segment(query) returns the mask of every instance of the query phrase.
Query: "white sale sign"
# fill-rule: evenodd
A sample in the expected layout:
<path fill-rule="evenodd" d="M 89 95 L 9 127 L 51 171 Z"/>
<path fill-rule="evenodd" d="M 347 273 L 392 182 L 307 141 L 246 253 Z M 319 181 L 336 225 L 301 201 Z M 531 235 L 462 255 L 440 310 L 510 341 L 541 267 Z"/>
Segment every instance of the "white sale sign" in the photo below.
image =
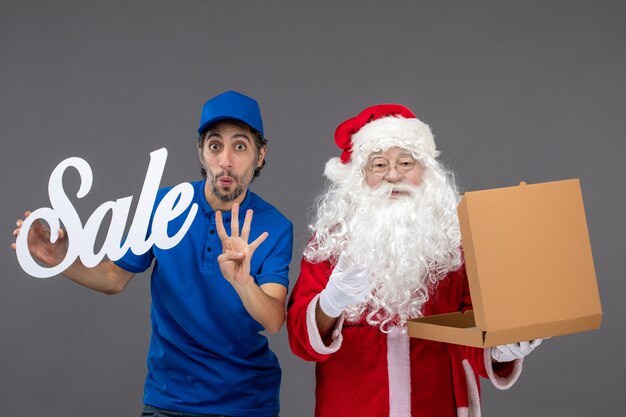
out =
<path fill-rule="evenodd" d="M 150 162 L 145 178 L 134 217 L 125 240 L 123 236 L 133 196 L 125 197 L 103 203 L 92 214 L 83 226 L 76 210 L 65 192 L 62 180 L 66 168 L 73 167 L 79 172 L 80 184 L 76 197 L 83 198 L 91 189 L 93 178 L 91 167 L 85 160 L 77 157 L 68 158 L 58 164 L 50 176 L 48 190 L 51 207 L 42 207 L 32 212 L 24 221 L 16 241 L 16 252 L 19 263 L 25 272 L 37 278 L 46 278 L 59 274 L 69 267 L 79 257 L 84 266 L 91 267 L 96 265 L 106 256 L 113 261 L 121 258 L 129 249 L 138 255 L 146 252 L 154 245 L 162 249 L 172 248 L 183 238 L 194 220 L 198 208 L 196 202 L 192 205 L 182 226 L 172 237 L 168 235 L 168 223 L 185 212 L 193 200 L 194 192 L 192 185 L 188 183 L 181 183 L 169 190 L 160 202 L 155 211 L 150 235 L 148 236 L 148 228 L 167 157 L 167 150 L 162 148 L 150 153 Z M 54 267 L 44 267 L 33 259 L 28 248 L 27 238 L 30 227 L 35 220 L 44 220 L 50 227 L 50 240 L 53 244 L 58 238 L 61 221 L 65 227 L 68 240 L 67 252 L 62 262 Z M 95 239 L 105 216 L 110 210 L 112 215 L 109 229 L 102 247 L 98 253 L 94 253 Z"/>

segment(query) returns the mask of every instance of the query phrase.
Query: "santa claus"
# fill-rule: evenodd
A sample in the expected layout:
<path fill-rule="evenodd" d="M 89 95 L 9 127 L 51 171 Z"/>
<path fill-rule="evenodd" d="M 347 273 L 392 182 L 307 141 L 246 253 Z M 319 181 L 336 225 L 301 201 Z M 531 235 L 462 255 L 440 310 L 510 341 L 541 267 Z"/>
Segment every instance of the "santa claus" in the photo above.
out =
<path fill-rule="evenodd" d="M 451 174 L 436 159 L 439 155 L 430 129 L 407 108 L 396 104 L 371 106 L 340 125 L 335 132 L 335 142 L 343 151 L 340 158 L 333 158 L 327 163 L 325 173 L 332 183 L 318 203 L 313 235 L 304 252 L 299 279 L 292 293 L 288 310 L 289 343 L 294 353 L 306 360 L 316 361 L 316 417 L 364 416 L 431 417 L 480 416 L 479 377 L 489 378 L 497 388 L 509 388 L 520 375 L 523 360 L 541 341 L 534 341 L 482 349 L 411 338 L 406 333 L 406 321 L 410 318 L 472 309 L 462 255 L 460 231 L 456 212 L 459 196 Z"/>

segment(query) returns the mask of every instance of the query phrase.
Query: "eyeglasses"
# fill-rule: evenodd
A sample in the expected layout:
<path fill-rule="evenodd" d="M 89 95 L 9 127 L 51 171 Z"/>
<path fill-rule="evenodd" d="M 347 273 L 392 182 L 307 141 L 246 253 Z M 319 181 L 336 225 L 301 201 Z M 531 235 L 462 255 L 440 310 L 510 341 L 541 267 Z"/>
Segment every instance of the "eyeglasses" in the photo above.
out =
<path fill-rule="evenodd" d="M 371 162 L 367 165 L 366 169 L 370 170 L 374 174 L 381 177 L 386 175 L 392 165 L 400 174 L 405 174 L 409 172 L 414 169 L 417 164 L 417 161 L 411 158 L 403 158 L 393 163 L 390 162 L 384 158 L 378 157 L 377 158 L 373 158 Z"/>

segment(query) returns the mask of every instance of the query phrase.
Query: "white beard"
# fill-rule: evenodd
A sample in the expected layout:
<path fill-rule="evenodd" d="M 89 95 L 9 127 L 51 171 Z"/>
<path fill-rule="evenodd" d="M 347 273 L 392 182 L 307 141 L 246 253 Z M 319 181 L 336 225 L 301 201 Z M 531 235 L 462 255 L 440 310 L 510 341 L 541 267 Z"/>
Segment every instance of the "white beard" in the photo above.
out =
<path fill-rule="evenodd" d="M 315 237 L 305 251 L 305 256 L 314 261 L 325 252 L 331 251 L 331 258 L 336 259 L 342 251 L 349 265 L 361 264 L 370 270 L 371 294 L 364 303 L 347 308 L 347 321 L 359 321 L 364 316 L 369 324 L 379 326 L 382 331 L 389 331 L 391 326 L 404 326 L 407 319 L 421 316 L 421 309 L 429 297 L 430 290 L 451 271 L 461 266 L 460 234 L 456 209 L 458 195 L 442 170 L 424 176 L 423 183 L 418 187 L 385 183 L 374 189 L 366 185 L 359 185 L 359 193 L 343 193 L 338 189 L 330 193 L 331 201 L 323 201 L 319 208 L 343 207 L 343 221 L 334 220 L 334 224 L 325 223 L 323 218 L 318 219 Z M 391 191 L 399 189 L 410 194 L 390 199 Z"/>

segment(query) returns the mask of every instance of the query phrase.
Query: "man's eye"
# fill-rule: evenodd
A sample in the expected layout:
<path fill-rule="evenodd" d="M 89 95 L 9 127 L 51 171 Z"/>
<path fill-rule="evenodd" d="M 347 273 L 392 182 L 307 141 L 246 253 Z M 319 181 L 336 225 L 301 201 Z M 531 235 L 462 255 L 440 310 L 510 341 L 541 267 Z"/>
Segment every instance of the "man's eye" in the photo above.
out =
<path fill-rule="evenodd" d="M 381 169 L 387 167 L 387 164 L 385 163 L 379 162 L 381 163 L 375 163 L 373 164 L 373 168 L 376 168 Z"/>
<path fill-rule="evenodd" d="M 243 151 L 247 149 L 246 145 L 241 143 L 237 143 L 239 144 L 236 144 L 235 149 L 239 151 Z"/>
<path fill-rule="evenodd" d="M 216 143 L 212 143 L 207 147 L 212 151 L 216 151 L 220 149 L 220 145 Z"/>
<path fill-rule="evenodd" d="M 402 167 L 406 167 L 407 168 L 414 165 L 414 162 L 412 161 L 402 161 L 398 164 Z"/>

